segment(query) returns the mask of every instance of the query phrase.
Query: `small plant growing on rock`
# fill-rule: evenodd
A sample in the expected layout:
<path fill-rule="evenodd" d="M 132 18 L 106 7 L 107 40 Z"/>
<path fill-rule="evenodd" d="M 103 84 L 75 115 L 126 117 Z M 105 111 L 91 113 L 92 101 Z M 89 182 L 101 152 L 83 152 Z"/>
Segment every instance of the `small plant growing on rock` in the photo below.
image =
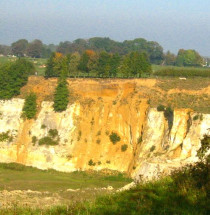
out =
<path fill-rule="evenodd" d="M 58 136 L 58 132 L 57 129 L 50 129 L 49 132 L 48 132 L 50 137 L 54 138 Z"/>
<path fill-rule="evenodd" d="M 124 152 L 127 150 L 128 146 L 129 145 L 125 144 L 121 146 L 121 151 Z"/>
<path fill-rule="evenodd" d="M 95 166 L 95 164 L 91 158 L 88 163 L 89 166 Z"/>
<path fill-rule="evenodd" d="M 34 136 L 32 138 L 32 142 L 34 145 L 37 141 L 37 138 L 38 137 Z"/>
<path fill-rule="evenodd" d="M 150 148 L 150 152 L 153 152 L 154 151 L 156 147 L 154 145 Z"/>
<path fill-rule="evenodd" d="M 9 131 L 5 132 L 0 133 L 0 142 L 3 142 L 9 140 L 10 136 L 9 135 Z"/>
<path fill-rule="evenodd" d="M 137 139 L 137 143 L 140 144 L 142 141 L 142 136 L 141 136 Z"/>
<path fill-rule="evenodd" d="M 161 104 L 162 105 L 160 105 L 157 107 L 157 111 L 160 111 L 158 112 L 163 111 L 165 110 L 165 106 Z"/>
<path fill-rule="evenodd" d="M 109 137 L 111 142 L 114 144 L 115 144 L 121 140 L 120 136 L 118 134 L 114 132 L 112 132 Z"/>
<path fill-rule="evenodd" d="M 98 138 L 96 141 L 97 144 L 100 144 L 101 142 L 100 138 L 99 140 Z"/>
<path fill-rule="evenodd" d="M 41 129 L 45 129 L 47 126 L 44 124 L 42 124 L 41 127 Z"/>
<path fill-rule="evenodd" d="M 194 116 L 193 119 L 195 121 L 199 119 L 199 115 L 198 114 Z"/>
<path fill-rule="evenodd" d="M 40 144 L 38 145 L 48 145 L 52 146 L 60 144 L 57 142 L 59 141 L 54 140 L 50 137 L 46 136 L 48 137 L 44 137 L 40 139 L 38 143 Z"/>

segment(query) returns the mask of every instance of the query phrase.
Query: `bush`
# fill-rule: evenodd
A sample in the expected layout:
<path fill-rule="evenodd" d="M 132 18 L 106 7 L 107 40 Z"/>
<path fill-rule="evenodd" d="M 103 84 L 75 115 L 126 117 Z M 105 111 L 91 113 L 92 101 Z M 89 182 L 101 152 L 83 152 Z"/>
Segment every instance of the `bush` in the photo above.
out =
<path fill-rule="evenodd" d="M 153 152 L 154 151 L 156 147 L 154 145 L 150 148 L 150 152 Z"/>
<path fill-rule="evenodd" d="M 44 124 L 42 124 L 41 127 L 41 129 L 45 129 L 47 126 Z"/>
<path fill-rule="evenodd" d="M 54 138 L 58 136 L 58 132 L 57 129 L 50 129 L 49 132 L 48 132 L 50 137 Z"/>
<path fill-rule="evenodd" d="M 0 142 L 3 142 L 9 140 L 10 136 L 9 135 L 9 131 L 5 132 L 0 133 Z"/>
<path fill-rule="evenodd" d="M 160 105 L 157 107 L 157 111 L 162 112 L 160 111 L 165 111 L 165 106 L 164 105 Z"/>
<path fill-rule="evenodd" d="M 95 166 L 95 164 L 91 158 L 88 163 L 89 166 Z"/>
<path fill-rule="evenodd" d="M 34 145 L 37 141 L 37 138 L 38 137 L 34 136 L 32 138 L 32 142 Z"/>
<path fill-rule="evenodd" d="M 121 146 L 121 151 L 124 152 L 127 150 L 128 146 L 129 145 L 125 144 Z"/>
<path fill-rule="evenodd" d="M 38 143 L 40 145 L 51 145 L 52 146 L 60 144 L 58 142 L 58 141 L 53 140 L 51 137 L 46 136 L 46 137 L 41 138 Z"/>
<path fill-rule="evenodd" d="M 109 137 L 111 142 L 114 144 L 115 144 L 121 140 L 120 136 L 118 134 L 114 132 L 112 132 Z"/>
<path fill-rule="evenodd" d="M 195 115 L 193 118 L 194 122 L 195 121 L 199 119 L 199 115 Z"/>
<path fill-rule="evenodd" d="M 36 98 L 36 94 L 32 93 L 31 93 L 26 97 L 25 102 L 23 108 L 23 116 L 24 116 L 28 119 L 30 119 L 35 118 L 37 111 Z"/>

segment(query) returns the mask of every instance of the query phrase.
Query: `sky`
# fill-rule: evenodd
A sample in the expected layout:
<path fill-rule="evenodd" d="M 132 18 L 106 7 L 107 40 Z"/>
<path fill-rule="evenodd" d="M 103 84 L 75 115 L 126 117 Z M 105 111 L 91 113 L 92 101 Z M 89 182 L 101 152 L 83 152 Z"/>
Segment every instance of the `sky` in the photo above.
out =
<path fill-rule="evenodd" d="M 4 44 L 9 45 L 13 42 L 23 38 L 31 41 L 35 39 L 40 39 L 46 44 L 52 43 L 57 44 L 61 41 L 72 41 L 78 38 L 82 38 L 87 39 L 91 37 L 109 37 L 114 40 L 120 41 L 129 40 L 136 38 L 144 38 L 150 41 L 156 41 L 163 47 L 165 51 L 169 50 L 176 54 L 180 48 L 197 50 L 202 56 L 210 56 L 210 0 L 0 0 L 0 44 Z"/>

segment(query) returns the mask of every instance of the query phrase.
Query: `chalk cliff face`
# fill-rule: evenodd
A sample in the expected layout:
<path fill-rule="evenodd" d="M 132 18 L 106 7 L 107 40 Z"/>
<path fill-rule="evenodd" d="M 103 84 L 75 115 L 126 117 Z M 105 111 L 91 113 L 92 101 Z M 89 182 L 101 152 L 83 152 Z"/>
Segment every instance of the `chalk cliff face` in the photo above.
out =
<path fill-rule="evenodd" d="M 32 120 L 23 120 L 21 117 L 24 100 L 16 98 L 8 101 L 0 101 L 0 134 L 7 131 L 10 138 L 5 141 L 0 142 L 0 162 L 17 162 L 37 167 L 43 169 L 52 168 L 61 171 L 69 171 L 93 169 L 98 170 L 106 168 L 121 171 L 127 172 L 138 180 L 142 179 L 150 179 L 169 172 L 173 169 L 190 162 L 196 162 L 196 153 L 200 146 L 200 141 L 204 134 L 210 133 L 210 115 L 206 114 L 199 114 L 187 109 L 175 109 L 172 115 L 169 117 L 164 116 L 164 112 L 158 112 L 155 107 L 151 109 L 147 98 L 139 98 L 139 93 L 135 91 L 135 87 L 129 83 L 126 82 L 119 86 L 106 87 L 94 86 L 90 83 L 89 87 L 78 90 L 78 96 L 82 99 L 77 99 L 70 103 L 66 111 L 59 113 L 54 112 L 52 106 L 53 102 L 40 100 L 38 113 L 36 119 Z M 59 144 L 54 146 L 39 145 L 38 142 L 41 138 L 48 136 L 50 129 L 57 129 L 58 133 L 57 140 Z M 120 140 L 115 144 L 111 143 L 110 136 L 113 131 L 120 136 Z M 32 141 L 36 136 L 37 142 Z M 124 151 L 122 147 L 124 144 Z"/>

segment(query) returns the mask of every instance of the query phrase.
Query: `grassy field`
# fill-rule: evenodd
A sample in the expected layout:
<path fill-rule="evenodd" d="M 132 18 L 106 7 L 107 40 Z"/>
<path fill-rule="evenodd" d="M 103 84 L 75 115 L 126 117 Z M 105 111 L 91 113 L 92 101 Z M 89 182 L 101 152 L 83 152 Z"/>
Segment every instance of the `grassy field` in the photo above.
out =
<path fill-rule="evenodd" d="M 98 172 L 78 172 L 66 173 L 60 172 L 53 170 L 40 170 L 36 168 L 31 167 L 27 167 L 20 164 L 4 164 L 0 163 L 0 190 L 25 190 L 29 189 L 39 191 L 46 191 L 55 192 L 68 189 L 76 189 L 93 188 L 97 188 L 111 186 L 114 188 L 119 188 L 132 181 L 132 180 L 126 177 L 122 173 L 114 172 L 110 175 L 106 175 L 102 173 Z"/>

